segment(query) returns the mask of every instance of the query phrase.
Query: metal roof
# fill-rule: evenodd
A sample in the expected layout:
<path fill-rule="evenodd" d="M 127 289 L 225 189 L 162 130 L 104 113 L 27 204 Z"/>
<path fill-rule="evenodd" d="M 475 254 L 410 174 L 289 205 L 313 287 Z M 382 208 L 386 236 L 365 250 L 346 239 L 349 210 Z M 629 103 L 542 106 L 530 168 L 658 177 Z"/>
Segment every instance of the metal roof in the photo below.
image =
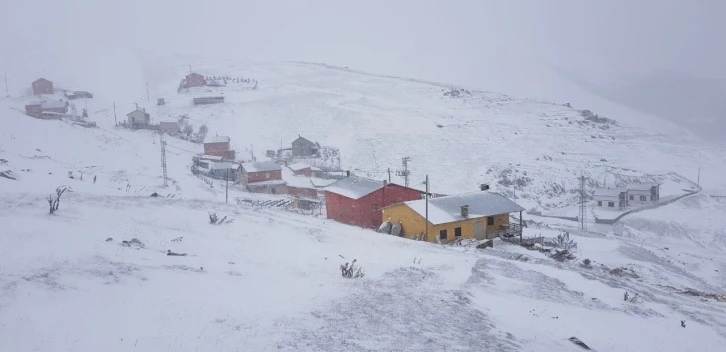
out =
<path fill-rule="evenodd" d="M 516 203 L 498 193 L 483 191 L 475 192 L 429 199 L 429 203 L 428 218 L 429 222 L 435 225 L 449 223 L 472 218 L 478 218 L 515 212 L 526 210 Z M 404 203 L 417 213 L 422 217 L 426 217 L 426 200 L 416 200 Z M 461 206 L 469 205 L 469 214 L 467 218 L 462 217 L 461 212 Z"/>
<path fill-rule="evenodd" d="M 634 182 L 627 185 L 627 189 L 632 190 L 650 191 L 652 187 L 655 187 L 660 185 L 660 183 L 656 182 Z"/>
<path fill-rule="evenodd" d="M 383 182 L 365 178 L 354 176 L 341 179 L 327 187 L 324 190 L 353 199 L 359 199 L 380 189 L 383 187 Z"/>
<path fill-rule="evenodd" d="M 623 188 L 599 188 L 594 192 L 594 196 L 618 196 L 622 193 L 627 191 L 627 189 Z"/>
<path fill-rule="evenodd" d="M 289 164 L 288 167 L 289 168 L 294 171 L 298 171 L 306 169 L 311 168 L 309 165 L 301 163 L 291 163 L 293 164 Z"/>
<path fill-rule="evenodd" d="M 226 162 L 213 162 L 211 163 L 210 164 L 210 169 L 214 170 L 217 169 L 235 169 L 235 167 L 232 163 Z"/>
<path fill-rule="evenodd" d="M 204 142 L 205 144 L 210 143 L 226 143 L 230 142 L 230 138 L 227 136 L 209 136 L 205 137 Z"/>
<path fill-rule="evenodd" d="M 279 171 L 283 169 L 279 165 L 272 161 L 263 161 L 261 162 L 244 163 L 240 166 L 247 172 L 260 172 Z"/>

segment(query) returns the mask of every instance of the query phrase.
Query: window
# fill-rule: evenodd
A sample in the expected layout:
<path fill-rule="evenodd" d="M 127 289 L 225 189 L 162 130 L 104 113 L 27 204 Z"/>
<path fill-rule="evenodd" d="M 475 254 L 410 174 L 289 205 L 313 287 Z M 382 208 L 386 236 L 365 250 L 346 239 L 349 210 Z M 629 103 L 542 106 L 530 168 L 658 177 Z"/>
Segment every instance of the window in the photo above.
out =
<path fill-rule="evenodd" d="M 602 206 L 602 201 L 598 201 L 597 204 L 598 206 Z"/>
<path fill-rule="evenodd" d="M 440 239 L 443 240 L 447 239 L 447 230 L 443 229 L 445 230 L 440 230 Z"/>
<path fill-rule="evenodd" d="M 634 200 L 634 195 L 630 195 L 629 198 L 630 200 Z"/>
<path fill-rule="evenodd" d="M 265 173 L 265 177 L 266 179 L 270 179 L 270 173 L 268 172 L 269 173 Z"/>
<path fill-rule="evenodd" d="M 608 207 L 614 207 L 615 205 L 615 203 L 613 202 L 608 202 Z"/>
<path fill-rule="evenodd" d="M 487 225 L 494 225 L 494 217 L 490 216 L 488 217 L 487 218 Z"/>
<path fill-rule="evenodd" d="M 374 211 L 378 210 L 378 208 L 377 203 L 373 203 L 372 206 L 372 210 Z"/>
<path fill-rule="evenodd" d="M 461 227 L 457 227 L 453 230 L 455 230 L 455 237 L 461 237 L 462 235 L 462 231 Z"/>
<path fill-rule="evenodd" d="M 647 201 L 647 197 L 646 196 L 642 196 L 641 194 L 640 199 L 640 201 Z"/>

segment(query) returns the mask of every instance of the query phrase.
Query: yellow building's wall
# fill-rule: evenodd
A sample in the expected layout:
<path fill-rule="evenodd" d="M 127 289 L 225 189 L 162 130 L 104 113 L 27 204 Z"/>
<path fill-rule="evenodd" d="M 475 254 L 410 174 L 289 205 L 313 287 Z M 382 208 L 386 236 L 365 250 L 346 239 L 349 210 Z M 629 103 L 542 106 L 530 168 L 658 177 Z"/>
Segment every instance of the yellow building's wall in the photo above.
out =
<path fill-rule="evenodd" d="M 494 215 L 494 225 L 487 225 L 487 217 L 465 219 L 460 221 L 437 225 L 429 224 L 428 235 L 427 241 L 433 243 L 438 243 L 441 230 L 447 230 L 447 240 L 451 241 L 455 239 L 455 228 L 461 227 L 462 234 L 462 238 L 475 238 L 475 223 L 482 223 L 484 227 L 484 232 L 497 229 L 502 225 L 509 225 L 509 214 Z M 402 227 L 403 237 L 411 239 L 424 239 L 424 235 L 426 231 L 426 220 L 405 204 L 399 204 L 384 209 L 382 215 L 382 221 L 390 221 L 392 225 L 401 221 Z"/>

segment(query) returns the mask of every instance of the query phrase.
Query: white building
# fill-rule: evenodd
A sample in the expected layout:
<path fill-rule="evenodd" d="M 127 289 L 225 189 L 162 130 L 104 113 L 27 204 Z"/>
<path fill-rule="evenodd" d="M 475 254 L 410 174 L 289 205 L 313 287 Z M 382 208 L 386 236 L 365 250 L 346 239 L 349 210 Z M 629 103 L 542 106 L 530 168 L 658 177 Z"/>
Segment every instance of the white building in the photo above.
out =
<path fill-rule="evenodd" d="M 628 189 L 622 188 L 600 188 L 595 191 L 593 198 L 595 202 L 598 207 L 609 208 L 614 208 L 621 209 L 627 207 L 629 204 L 628 199 Z"/>
<path fill-rule="evenodd" d="M 629 203 L 643 204 L 657 202 L 660 198 L 659 190 L 660 186 L 660 183 L 648 182 L 644 183 L 638 182 L 627 184 L 627 188 L 629 197 Z"/>

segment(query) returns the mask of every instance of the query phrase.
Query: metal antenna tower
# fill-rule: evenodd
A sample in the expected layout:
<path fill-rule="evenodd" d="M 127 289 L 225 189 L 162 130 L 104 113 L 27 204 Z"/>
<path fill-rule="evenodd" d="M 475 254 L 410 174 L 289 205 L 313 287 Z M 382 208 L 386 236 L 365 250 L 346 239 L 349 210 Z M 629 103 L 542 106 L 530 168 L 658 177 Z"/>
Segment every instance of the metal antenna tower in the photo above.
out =
<path fill-rule="evenodd" d="M 587 198 L 586 194 L 585 183 L 586 179 L 584 175 L 579 178 L 580 182 L 580 209 L 578 218 L 580 222 L 580 230 L 585 231 L 587 230 Z"/>
<path fill-rule="evenodd" d="M 167 176 L 166 150 L 165 147 L 167 142 L 163 140 L 163 134 L 160 134 L 161 156 L 161 164 L 163 172 L 164 187 L 168 185 Z"/>
<path fill-rule="evenodd" d="M 402 158 L 402 165 L 403 169 L 396 172 L 396 175 L 404 177 L 406 187 L 409 187 L 409 180 L 410 172 L 408 168 L 408 163 L 411 159 L 411 158 L 407 156 Z"/>

